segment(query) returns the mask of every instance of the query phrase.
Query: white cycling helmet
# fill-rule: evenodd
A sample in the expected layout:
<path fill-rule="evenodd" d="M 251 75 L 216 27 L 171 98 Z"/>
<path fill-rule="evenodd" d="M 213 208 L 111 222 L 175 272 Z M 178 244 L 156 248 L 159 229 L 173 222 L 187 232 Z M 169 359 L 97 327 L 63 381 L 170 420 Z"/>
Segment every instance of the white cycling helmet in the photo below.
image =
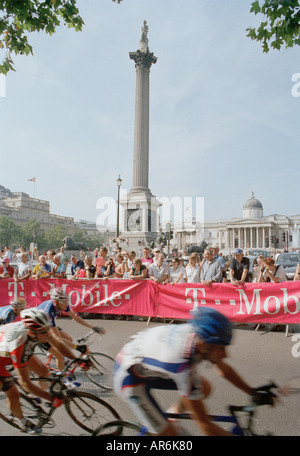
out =
<path fill-rule="evenodd" d="M 21 298 L 18 298 L 18 299 L 11 302 L 10 305 L 15 309 L 25 309 L 26 305 L 26 303 L 25 299 Z"/>
<path fill-rule="evenodd" d="M 50 296 L 51 300 L 61 301 L 64 302 L 68 301 L 68 298 L 65 292 L 62 288 L 52 288 L 50 292 Z"/>
<path fill-rule="evenodd" d="M 43 311 L 43 310 L 35 308 L 31 308 L 21 311 L 20 316 L 26 328 L 32 330 L 30 331 L 39 332 L 43 332 L 49 330 L 51 327 L 51 323 L 49 319 L 48 314 Z"/>

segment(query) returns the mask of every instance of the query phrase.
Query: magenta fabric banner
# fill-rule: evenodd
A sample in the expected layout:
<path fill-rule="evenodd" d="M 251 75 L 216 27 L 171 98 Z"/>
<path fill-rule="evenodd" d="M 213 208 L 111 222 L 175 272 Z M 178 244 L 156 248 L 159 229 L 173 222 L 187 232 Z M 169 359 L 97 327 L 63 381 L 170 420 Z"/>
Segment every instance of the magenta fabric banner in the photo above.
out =
<path fill-rule="evenodd" d="M 190 318 L 190 311 L 199 306 L 213 307 L 226 315 L 231 320 L 236 322 L 273 323 L 287 324 L 300 322 L 300 282 L 291 281 L 278 284 L 266 283 L 259 284 L 251 283 L 237 287 L 228 283 L 214 284 L 208 287 L 197 283 L 191 284 L 159 285 L 150 280 L 100 279 L 85 280 L 31 279 L 18 283 L 10 279 L 1 279 L 0 284 L 0 298 L 1 306 L 8 305 L 10 301 L 19 297 L 25 297 L 28 307 L 36 306 L 49 298 L 49 293 L 52 287 L 63 287 L 69 295 L 69 302 L 73 312 L 118 314 L 146 316 L 154 317 L 186 319 Z"/>

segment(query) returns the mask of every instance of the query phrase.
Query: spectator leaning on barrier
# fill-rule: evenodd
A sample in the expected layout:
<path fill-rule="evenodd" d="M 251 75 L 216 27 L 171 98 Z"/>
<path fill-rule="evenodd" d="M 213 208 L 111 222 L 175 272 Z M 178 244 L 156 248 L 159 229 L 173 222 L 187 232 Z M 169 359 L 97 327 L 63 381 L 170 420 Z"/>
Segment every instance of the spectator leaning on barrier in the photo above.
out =
<path fill-rule="evenodd" d="M 170 267 L 169 276 L 169 283 L 173 285 L 179 283 L 185 283 L 186 281 L 186 273 L 185 269 L 180 263 L 180 259 L 176 257 L 172 259 L 172 267 Z"/>
<path fill-rule="evenodd" d="M 58 254 L 53 257 L 54 267 L 52 273 L 52 277 L 57 278 L 65 278 L 66 271 L 66 267 L 65 265 L 61 263 L 60 255 Z"/>
<path fill-rule="evenodd" d="M 0 279 L 9 278 L 13 278 L 14 276 L 14 266 L 13 268 L 10 264 L 10 260 L 6 257 L 2 259 L 2 264 L 0 267 Z"/>
<path fill-rule="evenodd" d="M 188 284 L 189 283 L 200 283 L 200 275 L 201 269 L 198 263 L 199 263 L 199 257 L 197 253 L 192 253 L 189 257 L 189 262 L 185 269 L 186 269 L 186 275 Z"/>
<path fill-rule="evenodd" d="M 85 267 L 84 262 L 81 260 L 77 260 L 76 256 L 74 255 L 72 255 L 71 258 L 72 265 L 71 266 L 71 275 L 74 276 L 78 273 L 79 275 L 79 271 Z"/>
<path fill-rule="evenodd" d="M 264 263 L 265 267 L 261 272 L 259 279 L 259 282 L 269 282 L 276 283 L 283 282 L 287 281 L 287 279 L 284 269 L 282 265 L 279 265 L 275 266 L 275 260 L 269 257 L 264 259 Z"/>
<path fill-rule="evenodd" d="M 32 272 L 32 277 L 36 279 L 43 278 L 47 278 L 51 277 L 51 270 L 50 266 L 46 263 L 46 256 L 44 255 L 40 255 L 39 258 L 39 262 L 34 268 Z"/>
<path fill-rule="evenodd" d="M 149 278 L 157 283 L 167 283 L 169 280 L 169 266 L 165 261 L 164 256 L 163 254 L 159 254 L 155 263 L 152 263 L 149 268 Z"/>
<path fill-rule="evenodd" d="M 85 268 L 80 270 L 79 278 L 80 277 L 84 277 L 90 279 L 94 278 L 96 274 L 96 268 L 93 264 L 93 261 L 91 256 L 90 255 L 86 255 L 85 260 Z"/>
<path fill-rule="evenodd" d="M 244 283 L 245 282 L 249 282 L 249 258 L 245 257 L 244 258 L 243 252 L 244 251 L 238 248 L 233 253 L 233 257 L 231 258 L 230 265 L 230 279 L 232 284 L 235 285 L 240 285 Z"/>
<path fill-rule="evenodd" d="M 29 260 L 27 252 L 23 252 L 21 256 L 21 261 L 15 268 L 14 279 L 17 283 L 18 282 L 26 280 L 30 277 L 32 272 L 32 268 Z"/>
<path fill-rule="evenodd" d="M 116 261 L 117 263 L 115 267 L 115 272 L 114 277 L 117 278 L 123 278 L 123 277 L 125 273 L 125 265 L 126 261 L 123 255 L 121 254 L 117 254 L 116 257 Z"/>
<path fill-rule="evenodd" d="M 112 278 L 114 275 L 115 271 L 114 264 L 112 258 L 108 257 L 107 256 L 104 266 L 101 267 L 101 276 L 105 279 L 109 278 L 110 277 Z"/>
<path fill-rule="evenodd" d="M 141 259 L 137 258 L 133 260 L 133 262 L 131 270 L 129 274 L 129 278 L 134 279 L 143 279 L 147 277 L 147 270 L 146 266 L 142 263 Z"/>
<path fill-rule="evenodd" d="M 100 247 L 98 254 L 98 256 L 95 260 L 96 272 L 97 277 L 100 278 L 102 277 L 101 268 L 105 266 L 106 258 L 108 251 L 106 247 Z"/>
<path fill-rule="evenodd" d="M 220 261 L 216 258 L 214 253 L 212 249 L 206 249 L 204 252 L 204 258 L 205 260 L 202 266 L 200 276 L 200 280 L 203 285 L 209 286 L 213 283 L 218 282 L 222 282 L 222 269 Z"/>

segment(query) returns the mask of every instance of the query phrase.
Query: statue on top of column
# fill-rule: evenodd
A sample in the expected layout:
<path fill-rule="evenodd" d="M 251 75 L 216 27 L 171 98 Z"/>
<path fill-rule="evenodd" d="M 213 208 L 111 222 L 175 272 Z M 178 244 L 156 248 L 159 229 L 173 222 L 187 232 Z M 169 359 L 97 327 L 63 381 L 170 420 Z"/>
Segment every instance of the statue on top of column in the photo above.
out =
<path fill-rule="evenodd" d="M 149 28 L 148 30 L 147 22 L 144 19 L 144 24 L 141 28 L 142 31 L 142 35 L 139 44 L 139 51 L 146 53 L 148 50 L 148 41 L 149 41 L 147 36 Z"/>

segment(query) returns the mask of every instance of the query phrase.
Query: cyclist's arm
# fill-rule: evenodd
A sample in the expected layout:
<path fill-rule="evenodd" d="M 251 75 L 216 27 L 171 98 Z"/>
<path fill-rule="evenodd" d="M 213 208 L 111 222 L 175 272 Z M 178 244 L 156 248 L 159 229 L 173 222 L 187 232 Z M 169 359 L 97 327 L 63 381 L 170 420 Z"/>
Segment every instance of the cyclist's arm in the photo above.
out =
<path fill-rule="evenodd" d="M 240 376 L 233 368 L 223 361 L 219 361 L 216 365 L 217 371 L 218 369 L 219 374 L 225 378 L 238 388 L 243 391 L 247 394 L 252 395 L 253 391 L 253 390 Z"/>
<path fill-rule="evenodd" d="M 21 387 L 26 391 L 34 395 L 47 400 L 50 401 L 52 400 L 52 395 L 38 386 L 36 382 L 32 382 L 30 378 L 30 371 L 29 369 L 26 365 L 25 367 L 19 368 L 14 367 L 15 370 Z"/>
<path fill-rule="evenodd" d="M 48 341 L 50 345 L 55 347 L 63 356 L 68 358 L 68 359 L 72 360 L 76 358 L 70 349 L 66 346 L 65 341 L 58 340 L 55 336 L 51 335 Z M 56 328 L 52 328 L 52 330 L 58 329 Z"/>
<path fill-rule="evenodd" d="M 66 312 L 69 316 L 71 318 L 78 323 L 90 329 L 92 329 L 95 327 L 93 326 L 92 326 L 87 322 L 77 315 L 71 310 L 70 310 Z"/>
<path fill-rule="evenodd" d="M 182 402 L 186 410 L 191 414 L 193 418 L 198 424 L 200 428 L 206 435 L 211 436 L 231 436 L 232 434 L 223 429 L 211 420 L 207 414 L 205 407 L 201 399 L 196 400 L 192 400 L 185 397 L 181 397 Z"/>

